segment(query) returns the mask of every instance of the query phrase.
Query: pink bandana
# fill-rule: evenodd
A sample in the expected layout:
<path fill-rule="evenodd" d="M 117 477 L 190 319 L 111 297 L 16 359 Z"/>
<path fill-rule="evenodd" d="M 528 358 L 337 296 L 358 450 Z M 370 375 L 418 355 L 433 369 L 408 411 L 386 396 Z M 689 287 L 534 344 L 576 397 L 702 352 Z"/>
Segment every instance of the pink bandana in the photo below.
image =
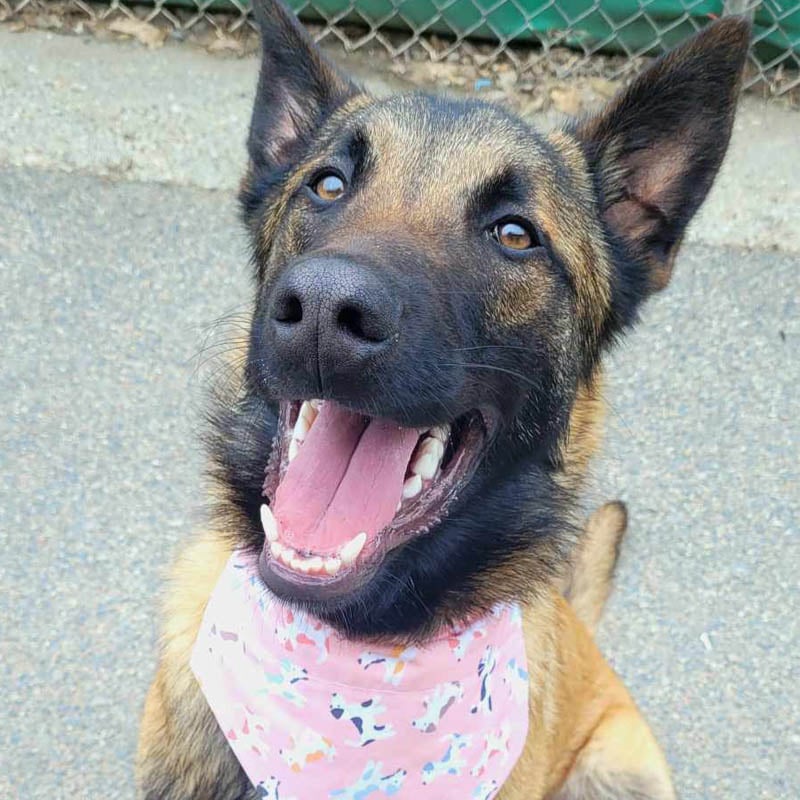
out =
<path fill-rule="evenodd" d="M 378 800 L 382 797 L 488 800 L 498 792 L 521 754 L 528 728 L 528 679 L 519 607 L 503 606 L 470 626 L 417 647 L 381 647 L 349 641 L 321 623 L 284 607 L 263 587 L 250 557 L 234 552 L 211 597 L 191 658 L 191 667 L 235 755 L 264 800 Z"/>

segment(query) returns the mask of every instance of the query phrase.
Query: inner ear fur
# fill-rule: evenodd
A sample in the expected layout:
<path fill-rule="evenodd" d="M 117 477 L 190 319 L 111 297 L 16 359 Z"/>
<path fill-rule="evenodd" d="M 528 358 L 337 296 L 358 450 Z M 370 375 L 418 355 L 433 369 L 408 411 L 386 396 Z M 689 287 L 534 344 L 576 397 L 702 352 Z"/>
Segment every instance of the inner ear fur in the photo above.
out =
<path fill-rule="evenodd" d="M 750 36 L 750 24 L 742 18 L 730 17 L 711 24 L 695 36 L 653 64 L 599 114 L 578 123 L 574 131 L 583 144 L 597 184 L 601 214 L 610 234 L 623 244 L 630 256 L 642 263 L 648 274 L 645 282 L 650 292 L 660 289 L 669 283 L 675 258 L 687 226 L 708 193 L 728 147 Z"/>
<path fill-rule="evenodd" d="M 360 90 L 328 60 L 290 10 L 279 0 L 254 0 L 254 13 L 260 32 L 262 48 L 261 66 L 248 139 L 248 149 L 252 169 L 257 171 L 263 168 L 278 169 L 292 163 L 303 143 L 331 112 Z"/>

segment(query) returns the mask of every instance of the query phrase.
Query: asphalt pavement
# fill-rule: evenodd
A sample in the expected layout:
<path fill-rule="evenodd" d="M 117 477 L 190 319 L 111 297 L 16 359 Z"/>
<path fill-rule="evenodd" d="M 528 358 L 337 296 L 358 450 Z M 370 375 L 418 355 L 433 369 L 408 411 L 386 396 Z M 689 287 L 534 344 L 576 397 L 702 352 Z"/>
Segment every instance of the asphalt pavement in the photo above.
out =
<path fill-rule="evenodd" d="M 28 34 L 14 36 L 0 31 L 0 127 L 22 134 L 0 137 L 0 394 L 4 412 L 0 417 L 0 663 L 4 700 L 0 707 L 0 797 L 34 800 L 130 798 L 137 720 L 155 658 L 157 596 L 169 557 L 203 518 L 202 457 L 197 438 L 205 384 L 222 341 L 207 334 L 216 319 L 241 307 L 247 296 L 247 250 L 232 197 L 252 76 L 242 65 L 168 47 L 163 53 Z M 651 720 L 667 752 L 683 800 L 796 800 L 800 795 L 799 587 L 800 549 L 800 248 L 792 238 L 800 229 L 796 185 L 800 115 L 749 103 L 721 189 L 693 234 L 668 291 L 652 300 L 637 330 L 610 361 L 608 446 L 594 473 L 593 499 L 623 498 L 629 505 L 632 525 L 620 564 L 618 586 L 599 636 L 603 649 Z M 192 104 L 190 133 L 175 123 L 169 136 L 188 138 L 185 149 L 159 139 L 160 169 L 144 170 L 149 139 L 115 139 L 113 124 L 91 81 L 102 81 L 113 109 L 145 54 L 156 62 L 162 93 L 177 97 L 190 75 L 199 92 L 242 93 L 237 107 Z M 63 55 L 79 45 L 93 66 L 77 102 L 70 87 L 83 63 Z M 130 124 L 142 132 L 171 114 L 161 95 L 150 95 L 151 114 Z M 74 110 L 95 109 L 96 143 L 68 134 L 85 124 Z M 128 169 L 101 169 L 107 142 L 118 148 Z M 753 175 L 747 154 L 762 154 L 761 169 L 751 184 L 736 175 Z M 66 86 L 42 86 L 42 75 L 59 71 Z M 186 148 L 195 154 L 199 177 L 193 181 Z M 28 63 L 12 60 L 20 52 L 36 54 Z M 221 77 L 212 89 L 203 70 Z"/>

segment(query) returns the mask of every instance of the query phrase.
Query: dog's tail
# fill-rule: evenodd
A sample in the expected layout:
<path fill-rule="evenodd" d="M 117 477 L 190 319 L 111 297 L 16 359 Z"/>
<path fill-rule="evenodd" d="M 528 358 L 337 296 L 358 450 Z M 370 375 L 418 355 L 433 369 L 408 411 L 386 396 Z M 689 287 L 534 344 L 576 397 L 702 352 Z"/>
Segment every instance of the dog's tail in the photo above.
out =
<path fill-rule="evenodd" d="M 627 526 L 628 518 L 626 506 L 621 501 L 613 501 L 602 506 L 591 515 L 587 522 L 584 534 L 574 553 L 570 571 L 565 579 L 564 594 L 577 616 L 592 632 L 596 628 L 612 589 L 614 572 Z"/>

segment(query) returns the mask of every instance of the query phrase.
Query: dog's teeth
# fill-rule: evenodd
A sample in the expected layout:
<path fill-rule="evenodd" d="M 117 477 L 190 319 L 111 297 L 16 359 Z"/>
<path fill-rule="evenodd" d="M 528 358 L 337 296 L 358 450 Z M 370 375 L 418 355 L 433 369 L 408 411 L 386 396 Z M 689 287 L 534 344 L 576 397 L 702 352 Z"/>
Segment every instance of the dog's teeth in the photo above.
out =
<path fill-rule="evenodd" d="M 411 472 L 425 480 L 430 480 L 434 478 L 441 462 L 444 452 L 444 444 L 436 438 L 428 437 L 423 442 L 419 449 L 417 457 L 410 467 Z"/>
<path fill-rule="evenodd" d="M 404 482 L 402 494 L 403 499 L 409 499 L 418 495 L 422 488 L 422 479 L 419 474 L 414 474 Z"/>
<path fill-rule="evenodd" d="M 334 557 L 327 557 L 323 563 L 323 567 L 325 572 L 330 575 L 334 575 L 338 573 L 342 565 L 341 559 Z"/>
<path fill-rule="evenodd" d="M 304 416 L 312 425 L 315 420 L 318 412 L 320 401 L 312 400 L 307 400 L 302 403 L 299 413 L 300 416 Z"/>
<path fill-rule="evenodd" d="M 283 547 L 279 557 L 282 562 L 288 566 L 292 566 L 292 563 L 297 557 L 296 551 L 290 547 Z"/>
<path fill-rule="evenodd" d="M 342 548 L 339 554 L 343 564 L 348 565 L 353 563 L 362 550 L 366 542 L 367 536 L 366 532 L 360 532 Z"/>
<path fill-rule="evenodd" d="M 270 543 L 270 552 L 273 557 L 280 560 L 282 556 L 284 548 L 278 541 L 274 541 Z"/>
<path fill-rule="evenodd" d="M 413 473 L 423 479 L 432 480 L 436 473 L 437 463 L 435 457 L 431 455 L 426 455 L 417 459 L 411 467 Z"/>
<path fill-rule="evenodd" d="M 320 399 L 313 399 L 306 402 L 316 411 L 320 409 L 324 401 Z"/>
<path fill-rule="evenodd" d="M 321 572 L 323 568 L 324 560 L 319 556 L 313 556 L 307 560 L 307 564 L 309 572 Z"/>
<path fill-rule="evenodd" d="M 292 569 L 303 573 L 307 573 L 310 571 L 309 564 L 308 560 L 299 556 L 292 559 L 291 564 Z"/>
<path fill-rule="evenodd" d="M 296 439 L 292 438 L 289 445 L 288 452 L 288 456 L 289 462 L 293 461 L 299 451 L 299 443 Z"/>
<path fill-rule="evenodd" d="M 278 537 L 278 531 L 277 522 L 268 504 L 262 504 L 260 510 L 260 514 L 263 531 L 268 541 L 273 542 L 277 541 Z"/>
<path fill-rule="evenodd" d="M 298 442 L 303 442 L 310 428 L 310 423 L 307 417 L 301 414 L 296 421 L 293 431 L 293 439 Z"/>
<path fill-rule="evenodd" d="M 443 457 L 444 451 L 444 445 L 441 440 L 432 436 L 430 436 L 424 439 L 420 447 L 420 455 L 427 455 L 429 454 L 434 455 L 439 461 Z"/>
<path fill-rule="evenodd" d="M 430 429 L 428 433 L 429 436 L 438 440 L 443 444 L 447 443 L 449 437 L 450 429 L 450 425 L 442 425 Z"/>
<path fill-rule="evenodd" d="M 317 416 L 317 410 L 310 401 L 304 401 L 300 408 L 293 432 L 293 438 L 302 443 L 306 437 Z"/>

